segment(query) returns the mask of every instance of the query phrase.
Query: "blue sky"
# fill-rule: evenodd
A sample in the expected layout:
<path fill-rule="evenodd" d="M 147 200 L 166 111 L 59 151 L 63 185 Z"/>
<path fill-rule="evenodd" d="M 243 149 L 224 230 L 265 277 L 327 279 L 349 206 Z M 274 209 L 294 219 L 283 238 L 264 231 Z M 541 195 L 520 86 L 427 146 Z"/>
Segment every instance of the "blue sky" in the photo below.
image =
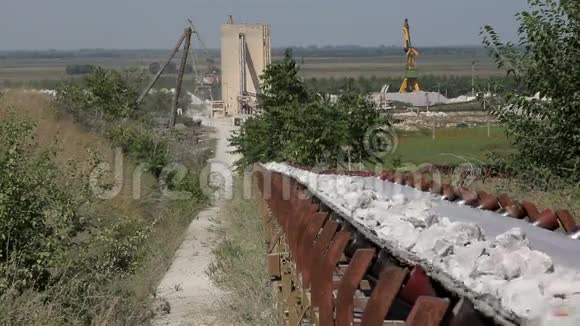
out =
<path fill-rule="evenodd" d="M 229 14 L 233 14 L 237 22 L 268 23 L 272 25 L 273 46 L 328 45 L 354 44 L 363 45 L 401 45 L 401 26 L 404 18 L 410 18 L 414 43 L 417 47 L 443 45 L 469 45 L 480 44 L 479 29 L 484 24 L 493 24 L 508 40 L 516 39 L 516 26 L 513 15 L 528 6 L 526 0 L 315 0 L 98 0 L 0 0 L 0 49 L 38 49 L 123 48 L 129 49 L 148 48 L 171 48 L 186 24 L 186 18 L 193 19 L 209 47 L 219 48 L 219 28 Z"/>

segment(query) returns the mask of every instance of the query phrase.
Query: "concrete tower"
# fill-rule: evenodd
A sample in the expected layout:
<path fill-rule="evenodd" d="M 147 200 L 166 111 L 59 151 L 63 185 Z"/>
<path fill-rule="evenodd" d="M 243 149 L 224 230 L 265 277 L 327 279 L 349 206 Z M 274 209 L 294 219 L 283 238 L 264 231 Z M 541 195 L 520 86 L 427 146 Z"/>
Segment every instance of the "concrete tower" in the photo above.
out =
<path fill-rule="evenodd" d="M 224 110 L 226 115 L 236 117 L 252 113 L 255 107 L 256 97 L 260 90 L 260 77 L 267 65 L 271 64 L 271 25 L 253 24 L 224 24 L 222 28 L 221 52 L 222 90 L 222 99 L 224 103 Z"/>

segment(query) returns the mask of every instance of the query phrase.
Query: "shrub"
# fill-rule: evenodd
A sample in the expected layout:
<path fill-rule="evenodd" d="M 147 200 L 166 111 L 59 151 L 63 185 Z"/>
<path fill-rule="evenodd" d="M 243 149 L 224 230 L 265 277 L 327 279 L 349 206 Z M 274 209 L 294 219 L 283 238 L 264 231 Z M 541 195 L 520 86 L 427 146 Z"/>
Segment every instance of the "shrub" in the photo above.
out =
<path fill-rule="evenodd" d="M 389 116 L 381 116 L 367 99 L 361 96 L 349 94 L 342 96 L 337 103 L 332 103 L 317 96 L 303 84 L 298 75 L 298 68 L 289 51 L 284 60 L 269 66 L 262 77 L 263 81 L 262 93 L 259 97 L 259 106 L 261 113 L 245 122 L 239 131 L 230 140 L 242 157 L 236 164 L 241 170 L 256 162 L 283 161 L 307 165 L 321 164 L 334 165 L 346 160 L 347 154 L 353 158 L 365 160 L 371 158 L 373 153 L 366 151 L 364 143 L 369 131 L 376 127 L 390 126 Z"/>
<path fill-rule="evenodd" d="M 511 166 L 515 171 L 533 169 L 543 174 L 547 173 L 580 181 L 580 43 L 578 35 L 580 28 L 580 2 L 573 0 L 528 0 L 532 10 L 518 13 L 520 43 L 517 47 L 510 43 L 503 43 L 494 29 L 488 25 L 483 29 L 484 43 L 491 51 L 498 66 L 507 68 L 511 74 L 533 94 L 539 94 L 539 99 L 530 99 L 514 92 L 504 93 L 503 100 L 495 105 L 493 112 L 505 126 L 517 151 L 513 157 Z"/>
<path fill-rule="evenodd" d="M 168 151 L 168 146 L 167 141 L 153 134 L 151 130 L 147 130 L 144 126 L 123 124 L 120 124 L 111 128 L 109 132 L 109 137 L 114 145 L 122 147 L 124 151 L 139 162 L 147 162 L 151 171 L 157 178 L 168 161 L 167 155 Z"/>
<path fill-rule="evenodd" d="M 61 88 L 58 99 L 61 107 L 70 112 L 74 112 L 81 122 L 92 127 L 97 127 L 101 132 L 105 133 L 115 146 L 119 146 L 133 158 L 139 162 L 148 163 L 151 172 L 158 177 L 162 169 L 167 164 L 168 142 L 151 130 L 152 122 L 160 110 L 166 109 L 166 115 L 168 115 L 170 106 L 171 94 L 162 92 L 155 93 L 149 100 L 145 110 L 141 110 L 138 115 L 136 104 L 138 82 L 115 71 L 107 71 L 99 68 L 89 76 L 85 77 L 81 85 L 66 85 Z"/>
<path fill-rule="evenodd" d="M 54 267 L 63 251 L 71 245 L 74 237 L 86 227 L 85 220 L 76 212 L 82 198 L 80 189 L 60 184 L 61 173 L 54 163 L 52 152 L 35 150 L 32 134 L 32 125 L 11 118 L 3 121 L 0 127 L 0 262 L 0 294 L 10 288 L 22 289 L 29 287 L 42 288 L 46 286 L 50 277 L 50 270 Z"/>
<path fill-rule="evenodd" d="M 130 83 L 119 71 L 110 71 L 100 68 L 96 68 L 93 72 L 85 77 L 80 85 L 72 84 L 66 84 L 60 87 L 58 93 L 58 99 L 62 107 L 69 111 L 81 116 L 88 114 L 96 117 L 114 120 L 115 119 L 131 117 L 135 112 L 136 108 L 135 101 L 138 95 L 138 86 L 134 83 Z"/>

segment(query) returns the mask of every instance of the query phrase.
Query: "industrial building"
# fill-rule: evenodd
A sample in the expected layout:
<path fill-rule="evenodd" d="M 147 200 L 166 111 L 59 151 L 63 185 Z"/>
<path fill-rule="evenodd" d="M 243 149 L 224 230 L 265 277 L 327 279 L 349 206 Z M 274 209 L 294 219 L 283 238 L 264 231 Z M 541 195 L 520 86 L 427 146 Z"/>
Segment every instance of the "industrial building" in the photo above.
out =
<path fill-rule="evenodd" d="M 221 52 L 222 90 L 223 109 L 222 115 L 233 117 L 241 117 L 255 113 L 257 95 L 260 91 L 260 77 L 265 69 L 271 62 L 271 26 L 260 24 L 236 24 L 230 23 L 222 26 Z"/>

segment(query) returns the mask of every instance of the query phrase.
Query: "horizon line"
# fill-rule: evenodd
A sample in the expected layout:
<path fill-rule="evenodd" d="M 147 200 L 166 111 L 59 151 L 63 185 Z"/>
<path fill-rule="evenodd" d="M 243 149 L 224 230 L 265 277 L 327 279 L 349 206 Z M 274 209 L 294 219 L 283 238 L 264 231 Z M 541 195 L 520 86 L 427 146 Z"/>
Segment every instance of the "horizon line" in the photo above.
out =
<path fill-rule="evenodd" d="M 168 48 L 149 48 L 145 47 L 141 48 L 135 48 L 95 47 L 93 48 L 49 48 L 27 49 L 4 49 L 0 48 L 0 52 L 47 52 L 51 51 L 58 52 L 103 51 L 164 51 L 171 50 Z M 352 48 L 366 49 L 389 48 L 403 48 L 398 45 L 368 45 L 346 44 L 337 44 L 335 45 L 296 45 L 274 46 L 273 45 L 272 50 L 296 49 L 307 49 L 315 47 L 318 49 L 327 49 Z M 459 44 L 455 45 L 429 45 L 423 46 L 420 48 L 484 48 L 483 44 Z M 208 48 L 208 50 L 215 51 L 221 50 L 219 48 Z"/>

